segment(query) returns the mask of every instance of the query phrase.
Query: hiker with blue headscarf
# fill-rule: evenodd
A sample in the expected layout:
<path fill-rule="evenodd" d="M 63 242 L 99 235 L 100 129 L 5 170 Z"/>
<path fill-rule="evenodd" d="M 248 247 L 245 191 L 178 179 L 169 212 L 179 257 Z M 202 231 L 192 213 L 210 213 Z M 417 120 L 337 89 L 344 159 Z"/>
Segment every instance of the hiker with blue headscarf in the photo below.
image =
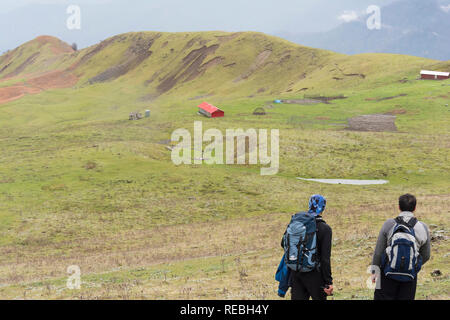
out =
<path fill-rule="evenodd" d="M 326 300 L 328 296 L 333 295 L 333 282 L 330 262 L 332 242 L 332 228 L 323 220 L 322 215 L 326 207 L 326 199 L 321 195 L 313 195 L 309 201 L 309 208 L 308 212 L 301 212 L 294 215 L 283 236 L 281 244 L 285 252 L 283 259 L 277 271 L 277 279 L 280 283 L 279 295 L 283 296 L 280 292 L 284 293 L 287 291 L 287 287 L 291 287 L 291 299 L 294 300 Z"/>

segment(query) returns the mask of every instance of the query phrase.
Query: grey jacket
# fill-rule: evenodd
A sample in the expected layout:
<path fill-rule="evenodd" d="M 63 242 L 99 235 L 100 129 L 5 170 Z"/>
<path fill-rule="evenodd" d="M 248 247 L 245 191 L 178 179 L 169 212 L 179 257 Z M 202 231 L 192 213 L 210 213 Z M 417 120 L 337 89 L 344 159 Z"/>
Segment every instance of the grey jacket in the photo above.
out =
<path fill-rule="evenodd" d="M 388 219 L 384 224 L 379 234 L 374 254 L 373 256 L 372 265 L 381 267 L 381 257 L 386 252 L 387 244 L 392 235 L 393 230 L 396 223 L 394 219 Z M 425 223 L 418 221 L 414 228 L 415 235 L 419 248 L 419 252 L 422 258 L 422 263 L 424 264 L 430 259 L 431 247 L 431 239 L 429 229 Z M 410 219 L 414 217 L 414 214 L 411 212 L 402 212 L 399 216 L 403 218 L 405 222 L 409 222 Z"/>

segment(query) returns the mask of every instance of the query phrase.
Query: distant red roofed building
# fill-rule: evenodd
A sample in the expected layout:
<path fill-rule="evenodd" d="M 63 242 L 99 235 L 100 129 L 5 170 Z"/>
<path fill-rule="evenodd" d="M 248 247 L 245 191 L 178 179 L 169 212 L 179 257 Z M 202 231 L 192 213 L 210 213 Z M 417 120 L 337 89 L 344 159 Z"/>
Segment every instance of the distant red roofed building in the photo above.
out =
<path fill-rule="evenodd" d="M 212 105 L 205 102 L 204 102 L 198 106 L 199 110 L 199 113 L 207 117 L 211 118 L 224 117 L 224 111 L 223 111 L 216 107 Z"/>
<path fill-rule="evenodd" d="M 442 80 L 449 79 L 450 77 L 450 72 L 442 72 L 434 71 L 422 70 L 421 73 L 421 79 L 436 80 Z"/>

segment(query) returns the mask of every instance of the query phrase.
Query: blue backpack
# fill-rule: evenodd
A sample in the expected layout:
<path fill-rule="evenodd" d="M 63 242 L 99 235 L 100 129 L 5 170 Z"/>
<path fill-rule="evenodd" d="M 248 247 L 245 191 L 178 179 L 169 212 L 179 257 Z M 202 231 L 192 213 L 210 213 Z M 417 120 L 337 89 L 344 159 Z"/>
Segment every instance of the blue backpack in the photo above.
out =
<path fill-rule="evenodd" d="M 422 265 L 422 259 L 418 251 L 418 245 L 415 236 L 414 227 L 417 223 L 417 219 L 412 217 L 407 224 L 400 216 L 395 219 L 396 223 L 394 227 L 392 235 L 388 242 L 388 246 L 386 249 L 386 253 L 383 257 L 382 266 L 383 266 L 385 277 L 402 282 L 409 282 L 415 280 Z"/>
<path fill-rule="evenodd" d="M 316 219 L 314 215 L 305 212 L 301 212 L 294 215 L 291 220 L 283 237 L 283 241 L 285 253 L 285 262 L 287 267 L 292 270 L 298 272 L 308 272 L 312 271 L 318 267 L 317 250 L 317 234 Z"/>

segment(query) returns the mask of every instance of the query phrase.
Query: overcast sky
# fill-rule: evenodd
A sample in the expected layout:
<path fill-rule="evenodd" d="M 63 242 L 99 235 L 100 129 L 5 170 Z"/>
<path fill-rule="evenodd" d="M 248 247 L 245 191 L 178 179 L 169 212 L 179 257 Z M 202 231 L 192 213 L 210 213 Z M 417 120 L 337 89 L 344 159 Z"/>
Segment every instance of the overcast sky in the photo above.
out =
<path fill-rule="evenodd" d="M 259 31 L 271 34 L 326 31 L 340 24 L 353 20 L 369 6 L 373 4 L 383 6 L 396 0 L 230 0 L 221 1 L 215 0 L 67 0 L 0 0 L 0 52 L 11 49 L 41 34 L 54 35 L 69 43 L 77 42 L 81 48 L 91 45 L 113 35 L 131 31 L 193 31 L 212 30 L 235 31 Z M 68 30 L 66 22 L 69 16 L 66 12 L 68 5 L 79 5 L 81 12 L 81 30 Z"/>

